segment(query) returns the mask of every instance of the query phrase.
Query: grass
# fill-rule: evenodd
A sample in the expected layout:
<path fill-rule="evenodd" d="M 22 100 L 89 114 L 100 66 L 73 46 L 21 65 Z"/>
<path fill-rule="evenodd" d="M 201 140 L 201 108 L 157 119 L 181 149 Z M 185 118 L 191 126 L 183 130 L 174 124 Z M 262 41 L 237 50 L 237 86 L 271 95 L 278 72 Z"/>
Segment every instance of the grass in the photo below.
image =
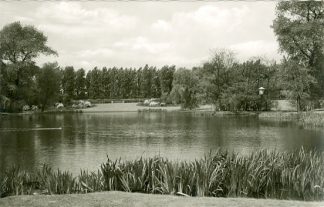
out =
<path fill-rule="evenodd" d="M 299 121 L 300 124 L 304 126 L 311 127 L 323 127 L 324 125 L 324 113 L 322 112 L 307 112 L 300 114 Z"/>
<path fill-rule="evenodd" d="M 319 207 L 324 205 L 324 202 L 310 202 L 286 200 L 262 199 L 236 198 L 225 198 L 203 197 L 183 197 L 168 195 L 149 194 L 137 193 L 131 193 L 116 191 L 111 191 L 107 192 L 101 192 L 82 194 L 50 195 L 52 196 L 43 195 L 27 196 L 29 195 L 21 196 L 12 196 L 0 199 L 0 206 L 6 206 L 24 207 L 28 206 L 39 207 L 49 206 L 72 207 L 84 207 L 95 206 L 97 207 L 106 206 L 132 207 L 136 206 L 173 207 L 185 206 L 186 207 L 215 207 L 213 206 L 222 207 L 289 207 Z"/>
<path fill-rule="evenodd" d="M 309 111 L 305 112 L 263 112 L 259 114 L 259 118 L 262 119 L 266 120 L 283 121 L 290 121 L 294 122 L 299 125 L 305 127 L 315 127 L 313 128 L 319 127 L 323 127 L 324 125 L 324 112 L 318 111 Z"/>
<path fill-rule="evenodd" d="M 282 153 L 264 150 L 253 153 L 248 156 L 241 156 L 237 154 L 219 151 L 208 155 L 201 159 L 189 162 L 183 161 L 173 162 L 161 157 L 143 158 L 131 161 L 115 160 L 109 160 L 101 165 L 101 169 L 96 172 L 81 171 L 77 177 L 68 172 L 54 171 L 46 165 L 34 172 L 27 172 L 17 167 L 8 168 L 0 177 L 0 190 L 1 196 L 32 194 L 38 192 L 50 194 L 86 193 L 104 191 L 115 191 L 136 192 L 154 194 L 175 194 L 179 192 L 192 196 L 233 197 L 266 198 L 305 200 L 324 200 L 324 157 L 322 153 L 316 152 L 306 152 L 302 149 L 298 151 Z"/>

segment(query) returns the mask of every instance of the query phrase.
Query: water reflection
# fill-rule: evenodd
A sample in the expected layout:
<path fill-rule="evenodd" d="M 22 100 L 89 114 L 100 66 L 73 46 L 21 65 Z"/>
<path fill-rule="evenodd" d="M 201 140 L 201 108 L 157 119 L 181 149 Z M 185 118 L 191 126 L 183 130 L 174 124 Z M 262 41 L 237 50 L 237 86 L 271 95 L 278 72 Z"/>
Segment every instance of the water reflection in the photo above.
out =
<path fill-rule="evenodd" d="M 260 121 L 255 117 L 202 117 L 184 113 L 122 113 L 90 114 L 79 114 L 37 115 L 1 117 L 0 128 L 0 169 L 13 165 L 20 165 L 25 168 L 33 168 L 38 167 L 43 163 L 48 163 L 53 167 L 69 170 L 76 173 L 81 169 L 96 170 L 106 159 L 107 154 L 112 158 L 134 159 L 143 156 L 153 156 L 158 154 L 173 159 L 183 159 L 192 160 L 219 148 L 246 154 L 260 148 L 274 149 L 285 151 L 303 147 L 307 149 L 324 150 L 323 131 L 317 130 L 302 129 L 290 123 L 279 123 Z M 57 128 L 62 126 L 62 130 L 18 131 L 7 129 L 27 128 Z"/>

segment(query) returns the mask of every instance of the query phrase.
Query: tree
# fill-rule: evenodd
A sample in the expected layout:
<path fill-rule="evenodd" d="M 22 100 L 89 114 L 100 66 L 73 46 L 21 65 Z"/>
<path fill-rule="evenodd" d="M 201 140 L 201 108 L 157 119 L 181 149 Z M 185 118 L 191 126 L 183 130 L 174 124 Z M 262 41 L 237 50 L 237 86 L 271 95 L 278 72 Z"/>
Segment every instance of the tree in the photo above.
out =
<path fill-rule="evenodd" d="M 152 97 L 156 98 L 160 98 L 161 96 L 161 85 L 159 76 L 159 72 L 157 71 L 155 67 L 154 67 L 152 71 L 152 85 L 151 89 Z"/>
<path fill-rule="evenodd" d="M 228 84 L 228 86 L 221 94 L 222 110 L 238 111 L 242 110 L 246 111 L 253 110 L 269 110 L 270 95 L 273 95 L 276 90 L 275 81 L 275 67 L 272 65 L 266 65 L 262 63 L 260 59 L 253 60 L 247 61 L 241 64 L 235 64 L 232 69 L 231 74 L 231 80 Z M 261 97 L 258 93 L 258 87 L 265 87 L 267 92 Z"/>
<path fill-rule="evenodd" d="M 63 101 L 65 104 L 69 104 L 75 97 L 75 72 L 73 66 L 67 66 L 63 71 L 62 83 L 63 95 Z"/>
<path fill-rule="evenodd" d="M 14 22 L 3 27 L 3 28 L 0 32 L 0 61 L 3 65 L 1 72 L 2 79 L 5 83 L 4 90 L 1 91 L 3 97 L 9 102 L 9 106 L 7 110 L 21 110 L 21 106 L 28 101 L 30 94 L 32 94 L 31 87 L 34 82 L 34 78 L 37 72 L 38 66 L 37 68 L 32 60 L 42 54 L 48 55 L 57 54 L 56 52 L 46 45 L 47 38 L 43 33 L 32 26 L 23 26 L 18 22 Z"/>
<path fill-rule="evenodd" d="M 294 1 L 280 1 L 276 8 L 276 18 L 273 22 L 272 28 L 273 28 L 280 46 L 281 51 L 286 55 L 288 59 L 293 59 L 305 67 L 309 68 L 309 73 L 317 80 L 317 84 L 311 84 L 311 92 L 313 97 L 322 97 L 324 94 L 324 57 L 323 53 L 324 31 L 324 1 Z"/>
<path fill-rule="evenodd" d="M 143 98 L 152 98 L 152 80 L 153 76 L 152 72 L 153 68 L 148 66 L 149 65 L 145 65 L 143 69 L 142 68 L 141 77 L 141 93 Z"/>
<path fill-rule="evenodd" d="M 30 25 L 26 26 L 22 26 L 19 22 L 14 22 L 3 27 L 3 28 L 0 32 L 0 56 L 2 61 L 8 61 L 12 63 L 31 62 L 35 58 L 39 56 L 39 54 L 43 54 L 48 55 L 57 54 L 56 52 L 46 45 L 47 38 L 42 32 L 38 30 L 34 27 Z"/>
<path fill-rule="evenodd" d="M 161 99 L 166 102 L 168 102 L 169 96 L 172 89 L 172 86 L 173 78 L 175 70 L 175 66 L 174 65 L 172 66 L 163 66 L 159 71 L 160 84 L 161 92 Z"/>
<path fill-rule="evenodd" d="M 88 82 L 89 80 L 88 90 L 89 98 L 94 99 L 99 99 L 101 94 L 101 88 L 102 84 L 101 77 L 101 72 L 96 66 L 91 72 L 89 71 L 87 76 Z M 88 76 L 89 74 L 89 78 Z"/>
<path fill-rule="evenodd" d="M 43 112 L 48 106 L 56 101 L 60 92 L 60 86 L 61 74 L 57 63 L 47 63 L 45 64 L 44 64 L 39 73 L 37 76 L 37 81 L 38 95 L 39 101 L 41 108 Z"/>
<path fill-rule="evenodd" d="M 231 79 L 231 70 L 235 62 L 234 55 L 232 51 L 222 49 L 214 52 L 214 53 L 210 61 L 206 62 L 203 66 L 200 71 L 200 76 L 202 79 L 200 84 L 203 89 L 204 96 L 207 101 L 219 106 L 220 107 L 222 106 L 221 97 L 222 92 L 229 86 Z"/>
<path fill-rule="evenodd" d="M 198 100 L 197 96 L 198 88 L 198 78 L 196 74 L 191 70 L 189 70 L 182 68 L 175 71 L 174 75 L 173 84 L 173 88 L 170 95 L 175 103 L 180 103 L 183 109 L 193 109 L 197 107 L 198 107 Z"/>
<path fill-rule="evenodd" d="M 295 60 L 291 59 L 287 60 L 284 60 L 283 64 L 282 65 L 281 74 L 283 86 L 288 90 L 290 91 L 289 96 L 289 98 L 296 100 L 297 110 L 298 111 L 303 110 L 305 105 L 305 101 L 310 98 L 310 92 L 311 84 L 315 84 L 316 83 L 316 79 L 311 75 L 310 70 L 310 69 L 299 63 Z"/>
<path fill-rule="evenodd" d="M 85 98 L 86 90 L 86 82 L 85 71 L 82 67 L 81 69 L 77 70 L 75 74 L 75 84 L 76 98 L 79 99 L 83 99 Z"/>

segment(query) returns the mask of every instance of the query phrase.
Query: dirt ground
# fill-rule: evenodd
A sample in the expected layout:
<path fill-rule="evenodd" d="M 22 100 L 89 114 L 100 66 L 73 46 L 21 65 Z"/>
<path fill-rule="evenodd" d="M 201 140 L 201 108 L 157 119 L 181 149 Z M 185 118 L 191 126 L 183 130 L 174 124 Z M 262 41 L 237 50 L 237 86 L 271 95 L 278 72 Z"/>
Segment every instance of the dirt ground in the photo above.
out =
<path fill-rule="evenodd" d="M 189 197 L 182 197 L 167 195 L 156 195 L 135 193 L 117 192 L 101 192 L 99 193 L 80 194 L 62 195 L 47 195 L 13 196 L 0 199 L 0 206 L 35 207 L 51 206 L 70 207 L 83 207 L 87 206 L 100 207 L 108 206 L 133 207 L 140 207 L 147 206 L 162 207 L 166 206 L 171 207 L 179 207 L 177 206 L 191 207 L 195 206 L 200 207 L 208 206 L 227 207 L 279 207 L 324 207 L 324 202 L 314 202 L 292 201 L 282 200 L 260 199 L 234 198 Z"/>

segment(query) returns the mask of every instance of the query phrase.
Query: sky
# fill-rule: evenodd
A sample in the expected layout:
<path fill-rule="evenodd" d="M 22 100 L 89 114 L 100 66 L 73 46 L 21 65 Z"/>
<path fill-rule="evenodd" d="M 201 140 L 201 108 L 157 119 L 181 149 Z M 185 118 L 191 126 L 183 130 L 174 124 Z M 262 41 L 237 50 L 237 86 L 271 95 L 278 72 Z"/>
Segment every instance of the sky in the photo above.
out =
<path fill-rule="evenodd" d="M 147 64 L 159 67 L 166 65 L 173 65 L 190 68 L 194 66 L 200 66 L 211 57 L 214 51 L 220 49 L 229 49 L 233 51 L 239 61 L 261 56 L 271 60 L 280 60 L 281 56 L 278 49 L 278 43 L 271 27 L 275 14 L 276 1 L 220 1 L 216 2 L 204 1 L 162 1 L 158 2 L 146 1 L 131 2 L 127 1 L 59 1 L 55 2 L 51 1 L 0 1 L 0 28 L 9 23 L 19 21 L 24 25 L 33 25 L 48 37 L 48 45 L 58 52 L 58 56 L 42 56 L 37 59 L 37 64 L 56 61 L 63 67 L 72 65 L 77 69 L 82 67 L 87 70 L 97 67 L 140 67 Z"/>

